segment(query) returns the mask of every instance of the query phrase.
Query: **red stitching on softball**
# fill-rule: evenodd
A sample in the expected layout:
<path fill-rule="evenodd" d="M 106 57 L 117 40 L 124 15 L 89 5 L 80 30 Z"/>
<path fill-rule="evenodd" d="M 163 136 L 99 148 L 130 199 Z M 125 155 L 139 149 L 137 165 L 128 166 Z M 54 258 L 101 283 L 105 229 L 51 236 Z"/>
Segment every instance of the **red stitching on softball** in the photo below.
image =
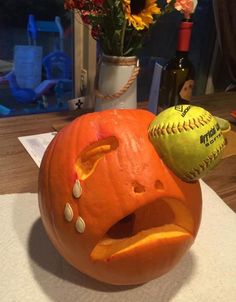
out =
<path fill-rule="evenodd" d="M 218 155 L 223 149 L 225 146 L 225 142 L 223 142 L 219 147 L 218 149 L 217 149 L 205 159 L 198 165 L 201 169 L 199 169 L 195 168 L 190 171 L 186 173 L 185 174 L 185 178 L 187 178 L 191 180 L 193 180 L 203 171 L 208 168 L 208 167 L 212 162 Z"/>
<path fill-rule="evenodd" d="M 196 118 L 193 118 L 187 121 L 184 121 L 183 124 L 180 124 L 180 121 L 177 125 L 173 124 L 174 125 L 170 126 L 167 124 L 166 129 L 164 124 L 162 127 L 160 125 L 156 126 L 152 126 L 154 127 L 150 130 L 149 129 L 149 134 L 150 138 L 154 138 L 159 136 L 162 135 L 171 134 L 181 133 L 184 131 L 194 130 L 196 128 L 200 128 L 198 127 L 204 126 L 210 122 L 212 118 L 212 116 L 209 112 L 205 112 L 204 114 Z"/>

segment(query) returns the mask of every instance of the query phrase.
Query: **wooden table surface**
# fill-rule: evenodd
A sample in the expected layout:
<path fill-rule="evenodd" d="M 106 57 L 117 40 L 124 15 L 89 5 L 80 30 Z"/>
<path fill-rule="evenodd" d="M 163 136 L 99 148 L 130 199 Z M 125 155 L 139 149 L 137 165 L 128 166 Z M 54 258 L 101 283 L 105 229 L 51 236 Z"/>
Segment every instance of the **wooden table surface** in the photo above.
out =
<path fill-rule="evenodd" d="M 38 168 L 17 138 L 20 136 L 30 135 L 54 131 L 53 126 L 67 123 L 74 119 L 77 113 L 52 113 L 23 116 L 4 118 L 0 118 L 0 194 L 12 193 L 37 192 Z M 223 159 L 216 168 L 207 175 L 203 180 L 236 212 L 236 155 Z M 213 114 L 227 119 L 231 122 L 232 129 L 236 131 L 236 124 L 234 119 L 230 116 L 230 112 L 236 109 L 236 93 L 219 93 L 212 95 L 207 95 L 198 97 L 193 100 L 193 104 L 201 106 L 208 110 Z"/>

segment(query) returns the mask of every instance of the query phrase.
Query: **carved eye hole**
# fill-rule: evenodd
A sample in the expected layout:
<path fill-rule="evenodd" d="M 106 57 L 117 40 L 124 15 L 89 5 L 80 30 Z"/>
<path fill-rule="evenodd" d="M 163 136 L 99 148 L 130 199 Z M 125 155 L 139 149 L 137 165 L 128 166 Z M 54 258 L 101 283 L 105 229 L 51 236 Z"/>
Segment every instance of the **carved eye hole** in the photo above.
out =
<path fill-rule="evenodd" d="M 164 186 L 162 182 L 160 180 L 156 180 L 154 186 L 157 190 L 160 190 L 158 191 L 164 190 Z"/>
<path fill-rule="evenodd" d="M 99 161 L 100 160 L 108 153 L 113 151 L 117 149 L 119 145 L 118 140 L 114 137 L 108 137 L 108 138 L 101 140 L 90 145 L 83 150 L 80 155 L 76 162 L 76 171 L 78 175 L 79 179 L 84 180 L 90 176 L 94 171 Z"/>

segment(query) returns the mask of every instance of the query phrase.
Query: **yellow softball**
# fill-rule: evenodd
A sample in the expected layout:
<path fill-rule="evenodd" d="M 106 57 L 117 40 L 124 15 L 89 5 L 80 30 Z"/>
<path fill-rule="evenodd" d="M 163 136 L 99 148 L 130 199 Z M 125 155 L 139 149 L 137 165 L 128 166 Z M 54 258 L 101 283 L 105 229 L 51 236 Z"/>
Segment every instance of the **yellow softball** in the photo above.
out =
<path fill-rule="evenodd" d="M 190 182 L 198 179 L 205 175 L 210 170 L 219 162 L 225 146 L 225 141 L 219 126 L 215 118 L 207 111 L 200 107 L 188 105 L 176 105 L 178 106 L 171 107 L 161 112 L 151 123 L 148 130 L 149 137 L 154 146 L 166 165 L 178 176 L 185 181 Z"/>

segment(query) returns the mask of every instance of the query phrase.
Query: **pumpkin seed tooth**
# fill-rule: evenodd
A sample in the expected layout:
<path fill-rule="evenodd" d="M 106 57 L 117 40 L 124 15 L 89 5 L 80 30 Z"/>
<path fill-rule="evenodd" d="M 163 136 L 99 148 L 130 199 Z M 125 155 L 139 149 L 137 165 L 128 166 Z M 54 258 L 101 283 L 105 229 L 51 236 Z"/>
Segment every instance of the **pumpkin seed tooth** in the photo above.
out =
<path fill-rule="evenodd" d="M 82 192 L 82 188 L 79 180 L 77 179 L 73 187 L 73 194 L 75 198 L 79 198 L 81 196 Z"/>
<path fill-rule="evenodd" d="M 69 222 L 71 222 L 73 218 L 73 210 L 69 203 L 66 203 L 65 210 L 64 208 L 64 213 L 65 219 Z"/>
<path fill-rule="evenodd" d="M 77 219 L 75 227 L 76 227 L 76 230 L 80 233 L 84 233 L 85 229 L 85 223 L 83 219 L 81 219 L 83 218 L 79 216 Z"/>

